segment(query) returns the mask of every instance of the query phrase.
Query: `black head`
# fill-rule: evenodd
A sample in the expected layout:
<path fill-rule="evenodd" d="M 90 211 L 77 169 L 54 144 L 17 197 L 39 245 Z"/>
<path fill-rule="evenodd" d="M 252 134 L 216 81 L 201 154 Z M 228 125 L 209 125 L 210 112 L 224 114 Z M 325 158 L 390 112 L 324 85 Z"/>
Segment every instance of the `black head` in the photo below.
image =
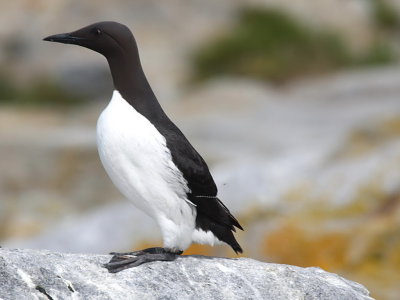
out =
<path fill-rule="evenodd" d="M 73 44 L 88 48 L 101 54 L 108 58 L 114 55 L 120 55 L 127 52 L 131 53 L 136 50 L 137 51 L 136 43 L 132 34 L 128 27 L 122 24 L 115 22 L 98 22 L 75 31 L 67 33 L 52 35 L 43 39 L 46 41 L 57 42 L 67 44 Z"/>
<path fill-rule="evenodd" d="M 130 30 L 125 25 L 115 22 L 98 22 L 69 33 L 58 34 L 49 36 L 43 39 L 47 41 L 69 44 L 73 44 L 88 48 L 105 56 L 108 62 L 111 72 L 115 89 L 119 91 L 127 101 L 133 105 L 138 109 L 142 109 L 152 103 L 151 109 L 154 111 L 162 111 L 162 110 L 146 78 L 141 65 L 137 46 L 134 38 Z"/>

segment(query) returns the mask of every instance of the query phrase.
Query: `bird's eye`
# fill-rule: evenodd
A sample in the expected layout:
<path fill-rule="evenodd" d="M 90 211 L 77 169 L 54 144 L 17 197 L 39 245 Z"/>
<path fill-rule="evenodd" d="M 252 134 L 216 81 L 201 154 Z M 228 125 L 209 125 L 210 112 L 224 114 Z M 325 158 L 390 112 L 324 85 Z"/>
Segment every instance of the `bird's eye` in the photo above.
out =
<path fill-rule="evenodd" d="M 98 28 L 95 28 L 94 32 L 96 36 L 97 34 L 97 36 L 101 35 L 102 31 Z"/>

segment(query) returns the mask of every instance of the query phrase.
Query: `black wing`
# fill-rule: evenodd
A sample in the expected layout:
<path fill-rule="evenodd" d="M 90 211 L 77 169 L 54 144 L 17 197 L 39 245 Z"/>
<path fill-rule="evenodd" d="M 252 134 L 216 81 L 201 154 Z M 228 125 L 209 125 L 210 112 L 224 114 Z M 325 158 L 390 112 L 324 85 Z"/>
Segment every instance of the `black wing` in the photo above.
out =
<path fill-rule="evenodd" d="M 173 161 L 187 181 L 190 191 L 187 195 L 189 200 L 196 205 L 197 214 L 196 221 L 196 227 L 206 231 L 212 231 L 217 238 L 227 243 L 233 248 L 235 252 L 242 252 L 242 249 L 234 237 L 235 227 L 243 230 L 240 224 L 227 208 L 217 197 L 217 188 L 205 161 L 190 143 L 179 129 L 171 122 L 169 125 L 159 129 L 166 139 L 168 148 L 170 149 Z"/>
<path fill-rule="evenodd" d="M 188 184 L 189 189 L 191 190 L 191 194 L 196 195 L 213 196 L 217 196 L 217 188 L 206 163 L 203 159 L 189 142 L 180 130 L 171 122 L 167 128 L 159 129 L 167 141 L 167 145 L 170 150 L 173 161 L 178 168 L 182 173 Z"/>

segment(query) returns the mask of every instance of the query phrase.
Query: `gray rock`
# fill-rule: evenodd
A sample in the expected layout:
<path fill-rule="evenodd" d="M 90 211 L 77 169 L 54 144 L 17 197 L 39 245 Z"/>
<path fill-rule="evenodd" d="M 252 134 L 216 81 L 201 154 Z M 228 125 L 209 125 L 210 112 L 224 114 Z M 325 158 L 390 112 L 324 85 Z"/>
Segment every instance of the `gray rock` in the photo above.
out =
<path fill-rule="evenodd" d="M 20 250 L 0 248 L 0 299 L 8 300 L 15 299 L 86 299 L 211 299 L 319 299 L 371 299 L 367 290 L 361 285 L 317 268 L 302 268 L 288 265 L 270 264 L 247 258 L 232 259 L 196 256 L 184 256 L 173 262 L 157 262 L 144 265 L 115 274 L 111 274 L 101 266 L 111 258 L 107 255 L 91 255 L 56 253 L 45 250 Z"/>

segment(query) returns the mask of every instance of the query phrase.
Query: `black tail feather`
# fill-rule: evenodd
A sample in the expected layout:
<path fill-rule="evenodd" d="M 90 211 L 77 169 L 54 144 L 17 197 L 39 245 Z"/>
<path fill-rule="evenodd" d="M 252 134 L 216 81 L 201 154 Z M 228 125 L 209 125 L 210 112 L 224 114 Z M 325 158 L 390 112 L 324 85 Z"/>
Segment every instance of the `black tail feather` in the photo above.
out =
<path fill-rule="evenodd" d="M 234 226 L 238 228 L 243 231 L 244 230 L 237 220 L 230 212 L 228 208 L 224 205 L 222 201 L 220 201 L 217 197 L 216 199 L 219 203 L 225 210 L 225 211 L 229 216 L 230 220 Z M 234 227 L 231 229 L 235 232 L 236 231 Z"/>
<path fill-rule="evenodd" d="M 196 227 L 205 231 L 211 231 L 220 240 L 231 246 L 236 253 L 242 253 L 243 251 L 241 247 L 235 238 L 233 232 L 236 232 L 235 226 L 243 231 L 242 227 L 234 216 L 230 212 L 228 208 L 216 197 L 205 197 L 193 196 L 188 198 L 196 205 L 197 212 L 196 223 Z"/>

